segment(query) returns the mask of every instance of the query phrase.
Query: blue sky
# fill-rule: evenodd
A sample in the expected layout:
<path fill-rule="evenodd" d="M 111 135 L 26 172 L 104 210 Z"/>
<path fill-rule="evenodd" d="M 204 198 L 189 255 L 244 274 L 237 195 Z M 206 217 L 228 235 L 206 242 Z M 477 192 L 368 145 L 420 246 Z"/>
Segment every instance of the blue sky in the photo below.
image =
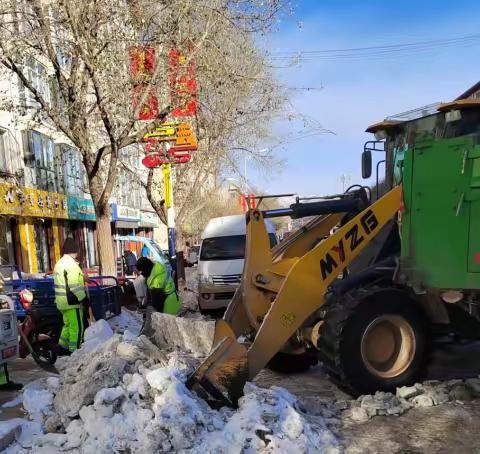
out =
<path fill-rule="evenodd" d="M 286 160 L 283 172 L 267 175 L 256 172 L 252 164 L 248 171 L 249 180 L 264 193 L 294 192 L 304 195 L 317 195 L 339 192 L 342 188 L 341 175 L 346 174 L 351 183 L 360 182 L 360 155 L 365 141 L 374 138 L 364 131 L 368 125 L 381 120 L 387 116 L 439 101 L 449 101 L 480 80 L 480 39 L 472 46 L 452 46 L 412 55 L 343 61 L 335 60 L 316 60 L 289 68 L 275 69 L 276 76 L 288 87 L 323 87 L 322 90 L 291 92 L 291 103 L 294 111 L 302 113 L 320 122 L 323 127 L 336 133 L 307 138 L 277 149 L 278 157 Z M 299 1 L 294 15 L 282 19 L 274 33 L 268 37 L 265 46 L 272 52 L 290 50 L 316 50 L 389 45 L 460 37 L 480 32 L 480 2 L 467 0 L 458 1 L 404 0 L 399 2 L 371 1 L 310 0 Z M 283 122 L 273 126 L 275 131 L 285 126 Z M 299 125 L 290 124 L 293 132 Z"/>

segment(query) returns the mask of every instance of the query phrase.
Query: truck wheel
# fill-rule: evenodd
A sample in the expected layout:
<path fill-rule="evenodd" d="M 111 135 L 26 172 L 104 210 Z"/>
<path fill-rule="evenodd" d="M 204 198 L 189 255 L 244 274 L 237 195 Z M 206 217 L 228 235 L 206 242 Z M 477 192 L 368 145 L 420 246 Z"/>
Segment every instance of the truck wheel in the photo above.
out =
<path fill-rule="evenodd" d="M 352 292 L 340 301 L 332 301 L 326 313 L 318 345 L 321 357 L 328 373 L 345 388 L 353 394 L 372 393 L 378 390 L 387 391 L 394 391 L 397 387 L 412 384 L 419 379 L 424 369 L 428 350 L 429 334 L 429 323 L 420 305 L 405 292 L 395 289 L 376 289 L 372 291 L 361 290 Z"/>
<path fill-rule="evenodd" d="M 278 352 L 269 362 L 266 367 L 276 372 L 287 374 L 290 373 L 298 373 L 307 371 L 311 367 L 318 363 L 318 353 L 309 351 L 301 354 L 290 354 L 282 352 Z"/>

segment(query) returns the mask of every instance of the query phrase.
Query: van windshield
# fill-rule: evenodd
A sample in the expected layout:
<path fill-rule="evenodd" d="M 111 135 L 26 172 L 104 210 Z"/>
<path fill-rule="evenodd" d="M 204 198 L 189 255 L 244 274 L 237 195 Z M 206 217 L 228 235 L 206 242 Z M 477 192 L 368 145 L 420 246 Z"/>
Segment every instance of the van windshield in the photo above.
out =
<path fill-rule="evenodd" d="M 215 260 L 227 260 L 244 259 L 246 236 L 244 235 L 236 235 L 232 236 L 228 236 L 208 238 L 204 239 L 201 246 L 200 259 L 204 261 Z M 277 243 L 275 234 L 269 233 L 270 247 L 272 247 Z"/>

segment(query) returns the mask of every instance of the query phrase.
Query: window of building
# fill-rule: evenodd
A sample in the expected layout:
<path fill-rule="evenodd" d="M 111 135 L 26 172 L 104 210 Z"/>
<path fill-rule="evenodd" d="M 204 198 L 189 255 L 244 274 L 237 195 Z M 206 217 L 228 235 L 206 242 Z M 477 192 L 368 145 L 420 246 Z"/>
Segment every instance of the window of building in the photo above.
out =
<path fill-rule="evenodd" d="M 0 130 L 0 172 L 10 173 L 11 171 L 10 160 L 8 156 L 7 155 L 7 148 L 6 141 L 7 135 L 5 130 L 1 129 Z"/>
<path fill-rule="evenodd" d="M 51 268 L 49 251 L 48 236 L 47 228 L 43 221 L 35 221 L 34 226 L 34 235 L 36 252 L 37 266 L 37 272 L 43 273 L 49 271 Z"/>
<path fill-rule="evenodd" d="M 141 208 L 142 190 L 140 183 L 133 178 L 131 173 L 124 169 L 119 172 L 118 182 L 117 203 L 120 205 L 128 206 L 136 208 Z M 141 168 L 141 153 L 137 146 L 131 146 L 123 149 L 120 152 L 122 159 L 129 164 L 132 169 Z"/>
<path fill-rule="evenodd" d="M 60 154 L 63 164 L 63 179 L 66 193 L 76 197 L 82 198 L 87 191 L 88 185 L 86 178 L 86 172 L 82 160 L 81 153 L 77 150 L 66 145 L 62 145 Z"/>
<path fill-rule="evenodd" d="M 15 258 L 14 253 L 12 233 L 10 223 L 8 218 L 0 217 L 0 265 L 11 265 L 15 264 Z"/>
<path fill-rule="evenodd" d="M 54 141 L 47 136 L 36 131 L 27 131 L 27 137 L 28 151 L 25 155 L 25 166 L 35 169 L 36 188 L 52 192 L 57 192 L 57 184 L 54 154 Z"/>
<path fill-rule="evenodd" d="M 44 65 L 43 65 L 34 58 L 32 56 L 28 56 L 25 63 L 26 70 L 25 73 L 26 77 L 31 84 L 34 89 L 38 92 L 47 103 L 51 103 L 51 93 L 49 81 L 47 71 Z M 34 97 L 32 93 L 27 89 L 28 94 L 31 101 L 34 101 Z"/>

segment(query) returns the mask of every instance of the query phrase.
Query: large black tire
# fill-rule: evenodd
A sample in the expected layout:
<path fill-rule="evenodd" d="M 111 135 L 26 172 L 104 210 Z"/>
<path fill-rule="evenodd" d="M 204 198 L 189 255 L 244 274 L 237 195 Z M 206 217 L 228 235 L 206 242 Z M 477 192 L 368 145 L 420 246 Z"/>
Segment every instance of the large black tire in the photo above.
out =
<path fill-rule="evenodd" d="M 369 290 L 355 290 L 344 296 L 339 300 L 329 302 L 322 326 L 318 345 L 321 360 L 330 376 L 344 389 L 354 395 L 365 393 L 372 393 L 378 390 L 392 391 L 401 386 L 413 384 L 423 373 L 429 348 L 429 323 L 419 303 L 404 291 L 392 288 L 376 288 Z"/>
<path fill-rule="evenodd" d="M 293 373 L 298 373 L 307 371 L 311 367 L 318 363 L 318 353 L 309 351 L 301 354 L 290 354 L 282 352 L 278 352 L 267 364 L 267 368 L 277 372 L 286 374 Z"/>

